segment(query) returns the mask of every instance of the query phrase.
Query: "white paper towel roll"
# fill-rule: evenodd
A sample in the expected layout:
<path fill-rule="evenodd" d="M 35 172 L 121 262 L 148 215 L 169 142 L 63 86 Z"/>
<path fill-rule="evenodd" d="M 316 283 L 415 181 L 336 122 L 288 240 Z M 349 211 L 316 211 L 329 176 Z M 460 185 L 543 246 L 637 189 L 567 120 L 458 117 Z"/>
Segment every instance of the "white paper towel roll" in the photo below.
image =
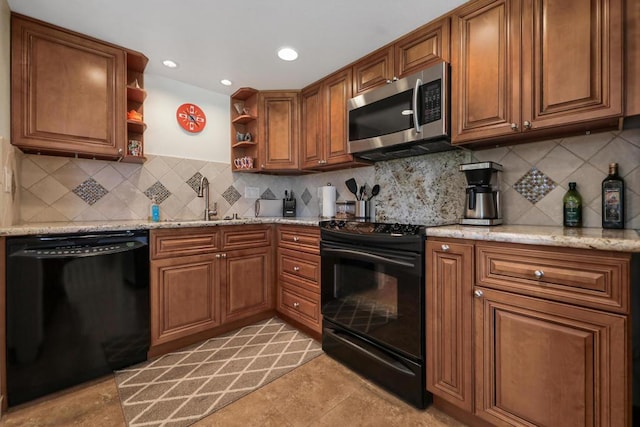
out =
<path fill-rule="evenodd" d="M 322 217 L 329 218 L 334 217 L 336 212 L 336 188 L 330 185 L 321 187 L 320 196 L 320 213 Z"/>

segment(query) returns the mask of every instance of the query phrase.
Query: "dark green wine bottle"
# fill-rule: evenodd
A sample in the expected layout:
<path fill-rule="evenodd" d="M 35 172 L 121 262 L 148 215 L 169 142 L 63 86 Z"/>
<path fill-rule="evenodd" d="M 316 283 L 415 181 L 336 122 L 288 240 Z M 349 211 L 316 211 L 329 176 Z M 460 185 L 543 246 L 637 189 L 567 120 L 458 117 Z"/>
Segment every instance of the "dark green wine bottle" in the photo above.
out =
<path fill-rule="evenodd" d="M 609 163 L 609 175 L 602 181 L 602 228 L 623 229 L 625 222 L 624 215 L 625 208 L 624 193 L 624 181 L 618 174 L 618 163 Z"/>
<path fill-rule="evenodd" d="M 569 182 L 569 189 L 563 199 L 563 225 L 566 227 L 582 227 L 582 197 L 576 189 L 576 182 Z"/>

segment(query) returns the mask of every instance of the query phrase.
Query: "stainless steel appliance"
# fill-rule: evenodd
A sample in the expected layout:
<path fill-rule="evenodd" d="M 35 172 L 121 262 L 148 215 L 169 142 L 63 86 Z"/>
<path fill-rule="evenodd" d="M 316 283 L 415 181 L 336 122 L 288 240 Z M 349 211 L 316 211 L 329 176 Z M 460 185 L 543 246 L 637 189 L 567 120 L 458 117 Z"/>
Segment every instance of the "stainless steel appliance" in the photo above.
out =
<path fill-rule="evenodd" d="M 104 233 L 9 237 L 6 244 L 6 347 L 7 395 L 9 406 L 16 405 L 77 384 L 109 374 L 115 370 L 146 360 L 150 341 L 149 280 L 149 256 L 147 231 L 118 231 Z"/>
<path fill-rule="evenodd" d="M 463 164 L 459 166 L 460 171 L 464 172 L 467 180 L 466 196 L 464 217 L 460 222 L 461 224 L 474 225 L 497 225 L 502 223 L 501 197 L 499 188 L 500 176 L 502 169 L 502 165 L 494 162 L 478 162 Z"/>
<path fill-rule="evenodd" d="M 424 253 L 425 227 L 421 226 L 334 220 L 321 222 L 321 309 L 323 317 L 322 345 L 324 352 L 419 408 L 423 408 L 432 400 L 425 388 L 425 342 Z"/>
<path fill-rule="evenodd" d="M 449 79 L 448 64 L 443 62 L 416 73 L 350 99 L 347 104 L 348 114 L 349 152 L 358 157 L 373 161 L 378 161 L 444 151 L 454 149 L 449 142 Z"/>

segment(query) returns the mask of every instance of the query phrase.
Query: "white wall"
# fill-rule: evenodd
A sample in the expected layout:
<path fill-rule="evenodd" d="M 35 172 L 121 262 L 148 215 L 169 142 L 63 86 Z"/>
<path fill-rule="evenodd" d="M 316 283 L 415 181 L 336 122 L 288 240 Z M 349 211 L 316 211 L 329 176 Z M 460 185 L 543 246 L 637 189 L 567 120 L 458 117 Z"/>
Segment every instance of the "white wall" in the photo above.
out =
<path fill-rule="evenodd" d="M 145 154 L 151 154 L 196 159 L 214 162 L 230 163 L 230 124 L 229 97 L 197 87 L 159 76 L 146 73 L 144 79 L 147 96 L 144 106 L 144 120 L 148 127 L 144 134 Z M 184 103 L 192 103 L 198 105 L 206 115 L 207 123 L 205 128 L 202 132 L 195 134 L 188 133 L 181 128 L 176 119 L 176 109 Z"/>

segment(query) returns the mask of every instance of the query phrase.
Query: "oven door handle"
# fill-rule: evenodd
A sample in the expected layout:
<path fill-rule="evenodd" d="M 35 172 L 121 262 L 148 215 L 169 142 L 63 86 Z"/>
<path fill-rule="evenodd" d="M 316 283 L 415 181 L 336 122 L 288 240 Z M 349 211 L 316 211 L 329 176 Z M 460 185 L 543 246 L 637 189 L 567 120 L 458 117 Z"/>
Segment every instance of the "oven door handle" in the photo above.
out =
<path fill-rule="evenodd" d="M 405 267 L 413 268 L 416 266 L 415 262 L 401 260 L 378 255 L 371 253 L 364 253 L 360 251 L 347 249 L 342 249 L 326 248 L 322 248 L 321 253 L 327 255 L 345 255 L 351 258 L 366 261 L 373 261 Z"/>

